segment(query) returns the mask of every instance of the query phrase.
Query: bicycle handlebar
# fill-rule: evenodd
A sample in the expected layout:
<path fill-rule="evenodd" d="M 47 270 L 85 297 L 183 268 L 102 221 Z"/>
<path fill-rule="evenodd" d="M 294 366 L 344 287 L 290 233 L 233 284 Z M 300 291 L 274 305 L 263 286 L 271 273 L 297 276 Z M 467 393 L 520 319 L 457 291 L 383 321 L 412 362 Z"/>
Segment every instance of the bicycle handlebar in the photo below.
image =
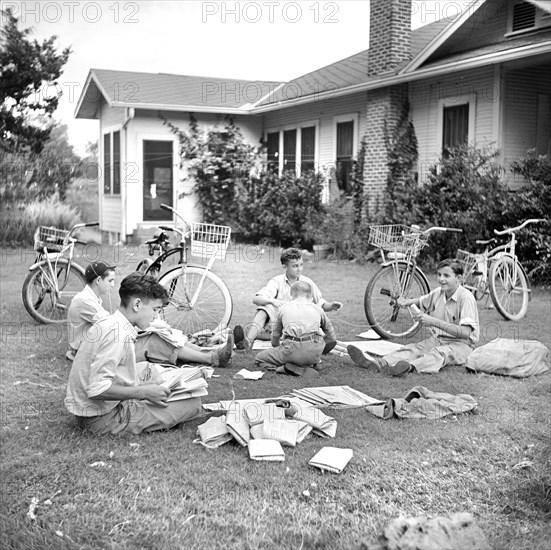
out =
<path fill-rule="evenodd" d="M 422 233 L 427 234 L 433 231 L 448 232 L 464 233 L 462 229 L 454 228 L 450 228 L 434 226 L 429 228 L 422 232 Z"/>
<path fill-rule="evenodd" d="M 170 206 L 165 204 L 161 204 L 160 207 L 163 209 L 170 211 L 178 217 L 183 223 L 185 228 L 187 228 L 187 229 L 186 233 L 191 230 L 191 226 L 189 224 L 174 208 Z M 185 232 L 182 232 L 182 236 L 183 234 Z"/>
<path fill-rule="evenodd" d="M 494 230 L 495 235 L 501 235 L 510 234 L 520 230 L 529 224 L 534 223 L 546 222 L 548 220 L 542 219 L 529 219 L 525 221 L 521 224 L 522 225 L 516 227 L 503 230 L 502 231 Z"/>

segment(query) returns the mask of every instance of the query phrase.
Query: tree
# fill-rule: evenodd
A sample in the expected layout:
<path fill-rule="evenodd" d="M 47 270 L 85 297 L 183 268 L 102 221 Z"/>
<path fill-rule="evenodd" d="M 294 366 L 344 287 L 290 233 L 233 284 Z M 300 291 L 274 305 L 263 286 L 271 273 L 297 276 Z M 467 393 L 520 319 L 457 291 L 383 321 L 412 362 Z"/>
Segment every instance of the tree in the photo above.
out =
<path fill-rule="evenodd" d="M 66 48 L 58 55 L 54 44 L 57 38 L 55 35 L 40 44 L 37 40 L 31 42 L 28 38 L 32 29 L 18 30 L 18 20 L 9 9 L 0 13 L 3 23 L 0 34 L 0 151 L 11 153 L 25 151 L 40 153 L 50 134 L 51 127 L 33 124 L 33 114 L 43 115 L 49 118 L 57 107 L 61 93 L 58 80 L 71 52 L 70 48 Z"/>

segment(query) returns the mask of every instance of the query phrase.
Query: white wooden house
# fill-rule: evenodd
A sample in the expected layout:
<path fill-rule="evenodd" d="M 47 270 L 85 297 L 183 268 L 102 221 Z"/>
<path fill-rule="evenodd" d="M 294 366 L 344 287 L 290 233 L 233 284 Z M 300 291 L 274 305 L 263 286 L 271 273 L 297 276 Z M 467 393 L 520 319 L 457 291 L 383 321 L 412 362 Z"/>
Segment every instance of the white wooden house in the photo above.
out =
<path fill-rule="evenodd" d="M 265 82 L 91 69 L 77 106 L 76 117 L 98 119 L 102 165 L 100 184 L 100 229 L 121 240 L 145 228 L 173 220 L 158 204 L 164 202 L 176 206 L 189 221 L 201 221 L 200 207 L 191 193 L 193 183 L 185 178 L 179 164 L 178 141 L 158 115 L 187 130 L 191 112 L 203 129 L 221 128 L 220 115 L 232 114 L 247 140 L 256 145 L 264 138 L 268 146 L 268 161 L 279 169 L 302 170 L 313 167 L 327 175 L 326 197 L 348 190 L 348 170 L 357 153 L 361 136 L 367 137 L 364 179 L 372 210 L 385 187 L 387 170 L 383 127 L 395 125 L 405 100 L 410 101 L 412 118 L 419 145 L 419 172 L 421 181 L 444 147 L 468 142 L 476 146 L 490 145 L 500 150 L 500 161 L 506 170 L 510 162 L 524 156 L 529 148 L 543 154 L 551 154 L 551 3 L 538 0 L 473 0 L 455 20 L 442 20 L 411 31 L 411 4 L 402 0 L 371 0 L 369 49 L 288 82 Z"/>

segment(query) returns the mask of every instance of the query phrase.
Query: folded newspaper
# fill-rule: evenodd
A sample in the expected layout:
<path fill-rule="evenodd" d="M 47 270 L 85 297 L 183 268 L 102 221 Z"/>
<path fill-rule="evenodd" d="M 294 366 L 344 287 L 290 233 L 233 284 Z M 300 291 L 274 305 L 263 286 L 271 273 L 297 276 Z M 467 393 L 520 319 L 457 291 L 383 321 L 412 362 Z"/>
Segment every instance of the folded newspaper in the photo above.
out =
<path fill-rule="evenodd" d="M 220 416 L 218 417 L 211 417 L 204 423 L 197 427 L 197 434 L 200 438 L 202 443 L 207 447 L 216 448 L 233 439 L 233 437 L 230 433 L 225 422 L 226 418 L 225 416 Z"/>
<path fill-rule="evenodd" d="M 249 455 L 251 459 L 259 461 L 285 461 L 285 455 L 281 445 L 277 440 L 263 439 L 251 439 L 248 444 Z"/>
<path fill-rule="evenodd" d="M 177 367 L 173 368 L 167 368 L 156 375 L 156 381 L 171 391 L 167 400 L 169 402 L 208 395 L 208 384 L 206 378 L 212 375 L 212 369 L 201 367 L 186 367 L 180 368 Z"/>
<path fill-rule="evenodd" d="M 340 474 L 353 457 L 353 450 L 351 449 L 331 447 L 323 447 L 309 462 L 309 464 L 323 470 L 329 471 L 335 473 Z"/>

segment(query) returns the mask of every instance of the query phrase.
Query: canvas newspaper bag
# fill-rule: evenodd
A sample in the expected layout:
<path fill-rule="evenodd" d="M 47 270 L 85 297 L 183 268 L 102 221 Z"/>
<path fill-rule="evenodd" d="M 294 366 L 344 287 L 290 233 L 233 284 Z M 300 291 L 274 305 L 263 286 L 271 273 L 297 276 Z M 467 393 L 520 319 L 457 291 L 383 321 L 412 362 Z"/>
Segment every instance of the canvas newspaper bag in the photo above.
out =
<path fill-rule="evenodd" d="M 535 340 L 518 340 L 497 338 L 474 350 L 468 357 L 466 367 L 469 371 L 480 372 L 522 378 L 540 374 L 547 371 L 546 359 L 549 351 L 545 345 Z"/>

